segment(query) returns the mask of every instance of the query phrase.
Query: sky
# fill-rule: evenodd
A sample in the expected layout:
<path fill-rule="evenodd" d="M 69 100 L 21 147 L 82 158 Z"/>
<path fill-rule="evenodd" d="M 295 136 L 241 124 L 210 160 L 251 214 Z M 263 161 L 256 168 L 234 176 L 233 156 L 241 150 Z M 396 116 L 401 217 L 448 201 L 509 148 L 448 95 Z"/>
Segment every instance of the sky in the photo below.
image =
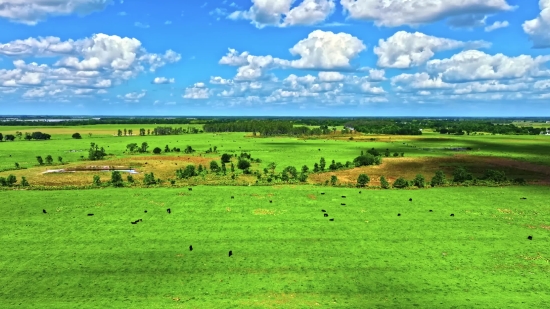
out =
<path fill-rule="evenodd" d="M 550 0 L 221 0 L 217 1 L 75 0 L 0 0 L 0 115 L 129 115 L 152 116 L 486 116 L 496 117 L 550 116 Z"/>

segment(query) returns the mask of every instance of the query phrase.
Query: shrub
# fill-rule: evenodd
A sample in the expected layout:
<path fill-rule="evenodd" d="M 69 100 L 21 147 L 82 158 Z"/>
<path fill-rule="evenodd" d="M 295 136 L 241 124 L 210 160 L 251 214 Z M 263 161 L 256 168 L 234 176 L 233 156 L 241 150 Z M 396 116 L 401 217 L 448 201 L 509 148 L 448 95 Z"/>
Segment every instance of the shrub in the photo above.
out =
<path fill-rule="evenodd" d="M 483 177 L 483 180 L 490 181 L 497 183 L 507 182 L 507 179 L 504 172 L 502 171 L 487 169 Z"/>
<path fill-rule="evenodd" d="M 123 185 L 123 181 L 121 173 L 118 171 L 113 171 L 111 175 L 111 185 L 114 187 L 122 187 Z"/>
<path fill-rule="evenodd" d="M 356 157 L 353 161 L 354 165 L 357 167 L 374 165 L 382 163 L 380 157 L 376 157 L 369 153 L 366 154 L 358 157 Z M 378 159 L 375 158 L 380 158 Z"/>
<path fill-rule="evenodd" d="M 419 188 L 424 188 L 425 186 L 425 179 L 423 175 L 422 174 L 418 174 L 413 181 L 414 186 L 418 187 Z"/>
<path fill-rule="evenodd" d="M 47 155 L 45 159 L 46 163 L 46 164 L 51 165 L 53 162 L 53 157 L 50 155 L 48 155 L 48 157 Z"/>
<path fill-rule="evenodd" d="M 220 168 L 218 164 L 217 161 L 211 161 L 210 164 L 210 170 L 213 172 L 217 172 L 221 169 Z"/>
<path fill-rule="evenodd" d="M 152 172 L 148 174 L 144 174 L 144 178 L 143 183 L 146 185 L 153 185 L 157 183 L 157 179 L 156 181 L 153 172 Z"/>
<path fill-rule="evenodd" d="M 307 173 L 302 173 L 298 176 L 300 177 L 298 178 L 300 182 L 307 182 L 308 177 Z"/>
<path fill-rule="evenodd" d="M 187 179 L 192 177 L 197 176 L 197 174 L 195 170 L 195 166 L 193 165 L 189 165 L 184 168 L 186 169 L 180 169 L 176 171 L 176 175 L 178 179 Z"/>
<path fill-rule="evenodd" d="M 74 133 L 72 136 L 73 139 L 81 139 L 82 138 L 80 134 L 81 133 Z"/>
<path fill-rule="evenodd" d="M 0 186 L 7 186 L 7 182 L 6 178 L 2 177 L 0 177 Z"/>
<path fill-rule="evenodd" d="M 385 177 L 386 176 L 381 176 L 380 179 L 381 188 L 386 189 L 390 189 L 390 184 Z"/>
<path fill-rule="evenodd" d="M 457 167 L 453 173 L 453 182 L 460 183 L 462 183 L 466 181 L 473 180 L 473 177 L 471 173 L 467 172 L 465 168 L 463 167 Z"/>
<path fill-rule="evenodd" d="M 337 176 L 333 175 L 334 176 L 331 176 L 330 182 L 332 186 L 335 186 L 338 180 Z"/>
<path fill-rule="evenodd" d="M 409 182 L 402 177 L 400 177 L 394 181 L 393 186 L 395 188 L 405 188 L 409 187 Z"/>
<path fill-rule="evenodd" d="M 375 157 L 378 156 L 380 156 L 381 155 L 379 151 L 374 148 L 371 149 L 366 152 L 369 154 L 370 154 Z"/>
<path fill-rule="evenodd" d="M 398 157 L 399 155 L 399 153 L 395 152 L 393 155 L 393 157 Z"/>
<path fill-rule="evenodd" d="M 134 179 L 132 175 L 128 175 L 127 177 L 127 181 L 130 183 L 134 183 Z"/>
<path fill-rule="evenodd" d="M 94 175 L 93 178 L 93 185 L 96 186 L 101 186 L 101 182 L 100 177 L 99 175 Z"/>
<path fill-rule="evenodd" d="M 357 185 L 360 187 L 363 187 L 367 185 L 370 181 L 370 179 L 368 175 L 364 174 L 360 174 L 358 177 L 357 181 Z"/>
<path fill-rule="evenodd" d="M 156 147 L 153 149 L 153 153 L 156 154 L 160 154 L 162 151 L 162 149 L 158 147 Z"/>
<path fill-rule="evenodd" d="M 15 162 L 14 164 L 16 169 L 19 169 L 20 167 L 19 163 Z"/>
<path fill-rule="evenodd" d="M 440 170 L 437 170 L 435 174 L 431 181 L 431 186 L 434 187 L 444 185 L 446 182 L 446 178 L 444 172 Z"/>
<path fill-rule="evenodd" d="M 37 156 L 36 158 L 39 164 L 39 165 L 43 165 L 44 163 L 43 158 L 41 156 Z"/>
<path fill-rule="evenodd" d="M 15 176 L 11 174 L 6 178 L 6 182 L 8 186 L 14 186 L 17 181 L 16 176 Z"/>
<path fill-rule="evenodd" d="M 513 181 L 514 184 L 519 185 L 526 185 L 527 183 L 525 179 L 523 178 L 515 178 Z"/>
<path fill-rule="evenodd" d="M 224 153 L 221 157 L 221 161 L 224 163 L 229 163 L 231 160 L 231 155 L 230 155 L 226 153 Z"/>
<path fill-rule="evenodd" d="M 22 176 L 24 177 L 21 177 L 21 186 L 25 187 L 30 186 L 30 185 L 27 180 L 26 177 Z"/>
<path fill-rule="evenodd" d="M 237 166 L 239 169 L 244 170 L 248 169 L 250 166 L 250 162 L 248 160 L 239 158 L 239 160 Z"/>

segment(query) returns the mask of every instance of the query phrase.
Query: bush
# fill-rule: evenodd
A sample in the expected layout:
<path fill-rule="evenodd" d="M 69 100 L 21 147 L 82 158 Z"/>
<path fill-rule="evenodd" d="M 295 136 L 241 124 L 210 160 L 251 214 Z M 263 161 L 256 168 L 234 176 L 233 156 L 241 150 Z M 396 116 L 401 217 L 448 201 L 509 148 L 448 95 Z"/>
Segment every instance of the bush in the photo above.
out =
<path fill-rule="evenodd" d="M 181 169 L 176 171 L 176 177 L 179 179 L 187 179 L 192 177 L 197 176 L 197 174 L 195 170 L 195 166 L 193 165 L 189 165 L 184 168 L 186 169 Z"/>
<path fill-rule="evenodd" d="M 331 176 L 330 182 L 332 186 L 335 186 L 338 180 L 337 176 L 333 175 L 334 176 Z"/>
<path fill-rule="evenodd" d="M 6 179 L 6 182 L 8 186 L 14 186 L 17 181 L 16 176 L 10 174 Z"/>
<path fill-rule="evenodd" d="M 21 186 L 25 187 L 30 186 L 30 185 L 27 180 L 26 177 L 21 177 Z"/>
<path fill-rule="evenodd" d="M 519 185 L 526 185 L 527 183 L 525 179 L 523 178 L 515 178 L 513 181 L 514 184 Z"/>
<path fill-rule="evenodd" d="M 381 188 L 386 189 L 390 189 L 390 184 L 385 177 L 386 176 L 381 176 L 380 179 Z"/>
<path fill-rule="evenodd" d="M 240 159 L 240 157 L 237 165 L 237 166 L 239 169 L 244 170 L 248 169 L 250 166 L 250 162 L 245 159 Z"/>
<path fill-rule="evenodd" d="M 221 169 L 220 168 L 218 164 L 217 161 L 211 161 L 210 164 L 210 170 L 213 172 L 217 172 Z"/>
<path fill-rule="evenodd" d="M 399 155 L 399 153 L 395 152 L 393 155 L 393 157 L 398 157 Z"/>
<path fill-rule="evenodd" d="M 413 181 L 414 186 L 418 187 L 419 188 L 424 188 L 425 186 L 425 179 L 423 175 L 422 174 L 418 174 Z"/>
<path fill-rule="evenodd" d="M 123 185 L 123 181 L 121 173 L 118 171 L 113 171 L 111 175 L 111 185 L 114 187 L 122 187 Z"/>
<path fill-rule="evenodd" d="M 143 183 L 146 185 L 153 185 L 157 183 L 157 181 L 155 179 L 153 172 L 152 172 L 148 174 L 144 174 L 144 178 Z"/>
<path fill-rule="evenodd" d="M 7 186 L 7 182 L 6 178 L 2 177 L 0 177 L 0 186 Z"/>
<path fill-rule="evenodd" d="M 460 183 L 464 183 L 462 182 L 473 180 L 473 177 L 471 173 L 467 172 L 465 168 L 463 167 L 457 167 L 453 173 L 453 182 Z"/>
<path fill-rule="evenodd" d="M 74 133 L 72 136 L 73 139 L 81 139 L 82 138 L 80 134 L 81 133 Z"/>
<path fill-rule="evenodd" d="M 299 181 L 301 182 L 305 182 L 303 183 L 307 182 L 308 177 L 307 173 L 301 173 L 299 176 Z"/>
<path fill-rule="evenodd" d="M 128 175 L 127 177 L 127 181 L 130 183 L 134 183 L 134 179 L 132 175 Z"/>
<path fill-rule="evenodd" d="M 393 186 L 395 188 L 405 188 L 409 187 L 409 182 L 402 177 L 400 177 L 394 181 Z"/>
<path fill-rule="evenodd" d="M 38 163 L 40 164 L 38 165 L 43 165 L 44 163 L 43 158 L 41 156 L 37 156 L 36 158 Z"/>
<path fill-rule="evenodd" d="M 96 186 L 101 186 L 101 182 L 100 177 L 99 175 L 94 175 L 93 180 L 93 185 Z"/>
<path fill-rule="evenodd" d="M 504 172 L 502 171 L 500 171 L 488 169 L 485 173 L 482 179 L 487 181 L 491 181 L 495 183 L 500 183 L 505 182 L 508 180 L 507 179 Z"/>
<path fill-rule="evenodd" d="M 370 179 L 368 175 L 364 174 L 360 174 L 358 177 L 357 181 L 357 185 L 360 187 L 363 187 L 367 185 L 370 181 Z"/>
<path fill-rule="evenodd" d="M 156 147 L 153 149 L 153 153 L 156 154 L 160 154 L 162 151 L 162 149 L 158 147 Z"/>
<path fill-rule="evenodd" d="M 368 149 L 367 153 L 372 155 L 372 156 L 376 157 L 381 155 L 379 151 L 374 148 L 373 148 L 369 150 Z"/>
<path fill-rule="evenodd" d="M 435 174 L 431 181 L 431 186 L 434 187 L 444 185 L 446 182 L 446 178 L 444 172 L 440 170 L 437 170 Z"/>
<path fill-rule="evenodd" d="M 50 165 L 53 164 L 53 157 L 50 155 L 48 155 L 47 157 L 46 155 L 45 162 L 46 160 L 46 164 Z"/>
<path fill-rule="evenodd" d="M 229 163 L 231 160 L 231 155 L 230 155 L 226 153 L 224 153 L 221 157 L 221 161 L 224 163 Z"/>
<path fill-rule="evenodd" d="M 354 165 L 357 167 L 365 166 L 376 165 L 378 161 L 379 162 L 382 162 L 379 160 L 377 161 L 376 157 L 369 153 L 366 154 L 358 157 L 356 157 L 353 161 Z"/>

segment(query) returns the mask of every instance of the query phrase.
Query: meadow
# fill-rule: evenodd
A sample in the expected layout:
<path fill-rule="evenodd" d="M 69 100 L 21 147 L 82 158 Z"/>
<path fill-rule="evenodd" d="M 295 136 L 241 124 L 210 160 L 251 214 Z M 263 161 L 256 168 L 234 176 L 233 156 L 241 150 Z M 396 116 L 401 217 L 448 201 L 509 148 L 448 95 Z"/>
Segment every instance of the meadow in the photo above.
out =
<path fill-rule="evenodd" d="M 381 191 L 309 186 L 237 187 L 198 187 L 192 189 L 116 189 L 69 191 L 2 191 L 3 201 L 0 205 L 1 244 L 0 259 L 0 308 L 378 308 L 544 308 L 550 300 L 548 274 L 550 268 L 548 250 L 550 209 L 547 203 L 549 187 L 465 188 L 445 188 L 407 191 L 399 190 Z M 129 223 L 138 219 L 144 220 L 135 225 Z M 323 217 L 323 208 L 330 216 Z M 229 249 L 235 254 L 228 258 Z"/>

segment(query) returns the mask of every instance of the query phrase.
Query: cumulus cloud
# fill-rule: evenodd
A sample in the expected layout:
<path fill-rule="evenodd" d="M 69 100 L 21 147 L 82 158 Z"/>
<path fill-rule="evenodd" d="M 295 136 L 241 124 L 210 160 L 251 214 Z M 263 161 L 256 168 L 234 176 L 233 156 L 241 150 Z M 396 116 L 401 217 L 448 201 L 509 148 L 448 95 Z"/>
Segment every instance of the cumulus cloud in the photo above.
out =
<path fill-rule="evenodd" d="M 342 74 L 338 72 L 320 72 L 318 73 L 319 81 L 324 82 L 339 82 L 344 80 L 345 76 Z"/>
<path fill-rule="evenodd" d="M 525 21 L 522 26 L 525 33 L 529 35 L 530 38 L 533 43 L 534 48 L 550 48 L 550 31 L 547 30 L 550 29 L 550 0 L 539 0 L 539 7 L 541 11 L 538 17 L 532 20 Z"/>
<path fill-rule="evenodd" d="M 171 84 L 175 82 L 175 79 L 173 78 L 167 79 L 169 78 L 163 77 L 156 77 L 153 81 L 152 83 L 155 84 Z"/>
<path fill-rule="evenodd" d="M 118 95 L 117 97 L 120 99 L 122 99 L 128 102 L 139 102 L 139 100 L 146 96 L 146 91 L 141 91 L 143 92 L 134 92 L 128 93 L 124 95 Z"/>
<path fill-rule="evenodd" d="M 150 28 L 150 25 L 139 22 L 135 22 L 134 25 L 135 26 L 140 28 L 144 28 L 145 29 Z"/>
<path fill-rule="evenodd" d="M 236 11 L 228 15 L 227 18 L 235 20 L 240 19 L 250 20 L 258 28 L 262 28 L 266 26 L 275 26 L 282 27 L 298 25 L 313 25 L 325 21 L 334 11 L 335 5 L 334 0 L 304 0 L 294 7 L 292 7 L 294 0 L 252 0 L 253 4 L 249 10 L 245 11 Z"/>
<path fill-rule="evenodd" d="M 502 79 L 507 79 L 529 77 L 550 76 L 550 70 L 544 68 L 544 64 L 550 60 L 550 56 L 538 56 L 534 58 L 528 55 L 522 55 L 515 57 L 509 57 L 502 54 L 491 55 L 475 50 L 468 50 L 457 54 L 448 59 L 436 60 L 432 60 L 427 63 L 427 69 L 429 72 L 440 73 L 444 81 L 457 82 L 481 80 Z"/>
<path fill-rule="evenodd" d="M 379 57 L 377 65 L 381 67 L 394 68 L 399 68 L 403 69 L 422 65 L 432 58 L 436 52 L 461 48 L 471 48 L 490 47 L 490 43 L 482 41 L 475 41 L 465 42 L 432 36 L 427 35 L 419 32 L 411 33 L 403 31 L 399 31 L 386 40 L 380 39 L 378 46 L 374 48 L 374 53 Z"/>
<path fill-rule="evenodd" d="M 409 25 L 413 26 L 466 15 L 491 14 L 503 11 L 508 11 L 515 8 L 508 4 L 506 0 L 465 0 L 459 1 L 437 0 L 387 0 L 383 1 L 377 0 L 341 0 L 340 2 L 344 9 L 348 14 L 350 18 L 361 20 L 373 21 L 378 26 L 395 27 L 405 25 Z"/>
<path fill-rule="evenodd" d="M 206 86 L 202 83 L 197 83 L 192 87 L 186 88 L 184 95 L 182 95 L 183 98 L 188 99 L 208 99 L 210 96 L 209 89 L 205 87 Z"/>
<path fill-rule="evenodd" d="M 495 21 L 493 24 L 485 27 L 485 31 L 487 32 L 491 32 L 498 29 L 505 28 L 509 26 L 509 22 L 507 21 Z"/>
<path fill-rule="evenodd" d="M 5 18 L 11 21 L 31 25 L 35 25 L 39 22 L 44 20 L 51 16 L 56 16 L 77 14 L 82 16 L 90 14 L 97 11 L 101 11 L 114 2 L 111 0 L 51 0 L 47 1 L 39 0 L 3 0 L 0 4 L 0 18 Z"/>

